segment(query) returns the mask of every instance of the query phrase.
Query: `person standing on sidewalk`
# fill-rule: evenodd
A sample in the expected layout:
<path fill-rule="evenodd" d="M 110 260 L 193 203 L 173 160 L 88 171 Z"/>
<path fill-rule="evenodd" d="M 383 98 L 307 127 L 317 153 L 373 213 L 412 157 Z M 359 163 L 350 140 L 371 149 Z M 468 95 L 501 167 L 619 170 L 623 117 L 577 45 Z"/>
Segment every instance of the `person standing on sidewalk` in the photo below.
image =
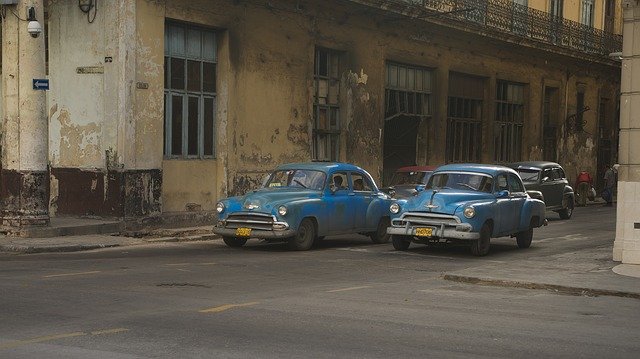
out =
<path fill-rule="evenodd" d="M 602 193 L 602 197 L 606 202 L 605 206 L 612 206 L 613 195 L 613 191 L 615 184 L 615 175 L 611 167 L 607 163 L 606 170 L 604 176 L 604 189 Z"/>
<path fill-rule="evenodd" d="M 577 206 L 586 206 L 587 199 L 591 190 L 593 183 L 592 177 L 590 175 L 587 171 L 581 171 L 578 176 L 576 181 L 575 188 L 578 194 L 577 199 Z"/>

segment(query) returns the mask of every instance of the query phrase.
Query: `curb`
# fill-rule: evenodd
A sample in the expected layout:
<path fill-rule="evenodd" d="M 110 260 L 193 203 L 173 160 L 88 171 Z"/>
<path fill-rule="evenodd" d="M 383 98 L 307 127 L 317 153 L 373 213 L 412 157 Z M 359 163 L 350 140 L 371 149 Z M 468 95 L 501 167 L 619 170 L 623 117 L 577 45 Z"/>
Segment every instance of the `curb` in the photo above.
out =
<path fill-rule="evenodd" d="M 117 247 L 122 246 L 119 244 L 97 244 L 95 245 L 81 245 L 59 246 L 37 247 L 30 246 L 10 245 L 4 245 L 0 246 L 0 252 L 10 252 L 20 254 L 50 253 L 59 252 L 72 252 L 93 250 L 97 249 Z"/>
<path fill-rule="evenodd" d="M 561 294 L 576 296 L 587 296 L 591 297 L 604 296 L 622 297 L 625 298 L 640 299 L 640 293 L 634 292 L 629 292 L 613 290 L 587 288 L 581 287 L 575 287 L 560 285 L 520 281 L 494 279 L 490 278 L 481 278 L 448 274 L 443 274 L 442 279 L 455 282 L 488 286 L 505 287 L 541 290 L 546 290 Z"/>

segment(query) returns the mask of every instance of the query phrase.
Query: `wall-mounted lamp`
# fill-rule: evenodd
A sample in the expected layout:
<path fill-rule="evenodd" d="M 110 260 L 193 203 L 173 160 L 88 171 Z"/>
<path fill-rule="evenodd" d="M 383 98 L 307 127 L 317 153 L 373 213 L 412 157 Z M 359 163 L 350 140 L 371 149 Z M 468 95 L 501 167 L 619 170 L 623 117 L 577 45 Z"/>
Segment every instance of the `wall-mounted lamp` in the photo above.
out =
<path fill-rule="evenodd" d="M 78 5 L 81 11 L 85 12 L 83 13 L 88 13 L 94 6 L 94 1 L 92 0 L 78 0 Z"/>

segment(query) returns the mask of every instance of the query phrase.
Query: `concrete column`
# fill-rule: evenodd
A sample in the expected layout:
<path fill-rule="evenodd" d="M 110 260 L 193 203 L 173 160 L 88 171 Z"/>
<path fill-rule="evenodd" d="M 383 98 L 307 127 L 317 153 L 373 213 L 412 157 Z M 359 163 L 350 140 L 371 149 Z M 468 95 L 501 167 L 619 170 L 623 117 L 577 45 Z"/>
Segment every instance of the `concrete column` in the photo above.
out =
<path fill-rule="evenodd" d="M 17 5 L 5 5 L 6 15 L 2 20 L 2 101 L 3 113 L 1 133 L 0 210 L 0 225 L 12 227 L 31 225 L 47 225 L 49 221 L 48 203 L 49 199 L 48 149 L 48 124 L 46 112 L 46 96 L 45 91 L 33 89 L 33 80 L 46 78 L 44 33 L 35 38 L 27 32 L 27 7 L 34 7 L 37 19 L 44 28 L 43 0 L 19 0 Z"/>
<path fill-rule="evenodd" d="M 621 87 L 620 126 L 618 194 L 616 228 L 616 236 L 613 251 L 613 259 L 624 263 L 635 264 L 640 264 L 640 218 L 638 214 L 640 210 L 640 71 L 640 0 L 623 0 L 623 37 Z"/>

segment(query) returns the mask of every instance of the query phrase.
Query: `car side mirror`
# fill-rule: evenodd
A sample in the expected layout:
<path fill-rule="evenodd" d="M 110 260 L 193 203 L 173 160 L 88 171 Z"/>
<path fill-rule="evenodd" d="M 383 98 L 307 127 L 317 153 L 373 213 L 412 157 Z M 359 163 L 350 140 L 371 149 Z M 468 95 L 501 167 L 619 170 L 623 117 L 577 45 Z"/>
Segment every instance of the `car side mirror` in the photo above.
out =
<path fill-rule="evenodd" d="M 508 190 L 501 190 L 503 191 L 499 191 L 496 195 L 497 198 L 505 198 L 509 197 L 510 193 Z"/>
<path fill-rule="evenodd" d="M 421 192 L 425 190 L 426 185 L 420 184 L 415 187 L 416 192 Z"/>
<path fill-rule="evenodd" d="M 396 193 L 395 189 L 392 188 L 394 187 L 391 187 L 388 193 L 390 197 L 395 197 Z"/>
<path fill-rule="evenodd" d="M 547 182 L 551 179 L 548 177 L 543 177 L 542 180 L 542 182 Z"/>

